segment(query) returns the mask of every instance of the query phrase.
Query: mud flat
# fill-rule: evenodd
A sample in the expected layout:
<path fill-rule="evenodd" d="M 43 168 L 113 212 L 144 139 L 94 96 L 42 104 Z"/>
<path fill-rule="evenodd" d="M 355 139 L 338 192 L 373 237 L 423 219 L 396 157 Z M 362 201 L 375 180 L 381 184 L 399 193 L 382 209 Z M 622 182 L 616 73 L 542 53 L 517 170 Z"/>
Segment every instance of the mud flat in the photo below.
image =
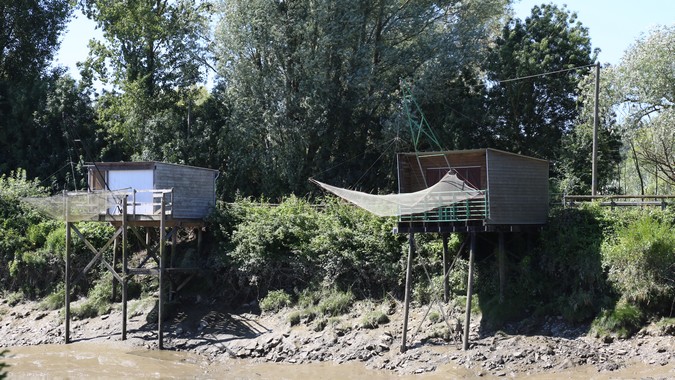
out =
<path fill-rule="evenodd" d="M 35 375 L 52 367 L 32 368 L 33 363 L 50 362 L 49 355 L 38 359 L 40 352 L 51 353 L 54 363 L 71 362 L 74 372 L 78 362 L 68 354 L 97 362 L 99 375 L 106 377 L 105 362 L 133 368 L 126 377 L 135 378 L 132 373 L 142 374 L 138 378 L 150 376 L 173 377 L 186 370 L 190 377 L 215 378 L 223 371 L 238 378 L 355 378 L 384 379 L 395 375 L 399 378 L 528 378 L 551 379 L 563 378 L 582 379 L 675 379 L 675 325 L 650 325 L 630 339 L 598 339 L 587 334 L 588 326 L 569 326 L 560 318 L 521 322 L 501 331 L 487 332 L 481 325 L 480 316 L 473 316 L 470 350 L 462 351 L 458 322 L 450 308 L 443 319 L 432 323 L 427 317 L 428 307 L 416 307 L 411 310 L 408 350 L 401 354 L 402 309 L 396 304 L 389 314 L 389 322 L 374 328 L 362 328 L 363 309 L 356 308 L 349 314 L 323 321 L 304 321 L 292 327 L 289 322 L 289 309 L 273 314 L 259 314 L 252 305 L 235 310 L 219 309 L 215 300 L 196 300 L 180 307 L 166 324 L 164 339 L 165 351 L 157 351 L 157 336 L 152 305 L 133 305 L 128 324 L 128 339 L 121 342 L 121 313 L 116 310 L 100 317 L 71 321 L 71 338 L 74 344 L 64 345 L 64 322 L 59 311 L 41 311 L 34 302 L 10 306 L 5 302 L 0 303 L 0 346 L 10 349 L 4 361 L 11 365 L 9 374 Z M 171 374 L 159 372 L 153 364 L 159 360 L 165 368 L 169 362 L 176 366 Z M 78 372 L 60 373 L 57 367 L 55 377 L 79 377 Z M 91 370 L 85 359 L 79 363 Z M 111 368 L 115 375 L 125 373 Z"/>

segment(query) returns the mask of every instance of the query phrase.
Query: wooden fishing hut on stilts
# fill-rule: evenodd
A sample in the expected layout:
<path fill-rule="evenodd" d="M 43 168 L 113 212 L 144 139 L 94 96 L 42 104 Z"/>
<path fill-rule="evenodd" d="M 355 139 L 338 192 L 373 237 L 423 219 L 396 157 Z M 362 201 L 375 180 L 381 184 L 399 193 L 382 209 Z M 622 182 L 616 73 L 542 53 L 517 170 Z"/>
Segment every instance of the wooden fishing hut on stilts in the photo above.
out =
<path fill-rule="evenodd" d="M 489 148 L 453 151 L 445 150 L 429 125 L 413 95 L 412 86 L 408 81 L 401 81 L 401 88 L 405 110 L 415 151 L 397 154 L 398 194 L 376 195 L 335 187 L 309 178 L 317 185 L 379 216 L 398 216 L 399 220 L 395 232 L 409 234 L 409 248 L 406 269 L 404 323 L 402 335 L 401 352 L 407 351 L 408 315 L 411 295 L 412 265 L 415 254 L 415 233 L 439 233 L 443 239 L 444 301 L 448 301 L 447 267 L 448 239 L 449 233 L 459 233 L 467 235 L 469 242 L 469 267 L 467 285 L 466 315 L 464 323 L 463 348 L 468 350 L 474 262 L 477 235 L 497 234 L 500 293 L 500 301 L 504 300 L 506 277 L 505 234 L 521 232 L 537 232 L 546 224 L 549 207 L 549 161 Z M 429 144 L 436 147 L 436 151 L 422 150 L 422 139 L 427 139 Z"/>
<path fill-rule="evenodd" d="M 205 218 L 215 206 L 215 187 L 218 171 L 204 168 L 157 162 L 122 162 L 106 163 L 92 163 L 88 168 L 89 191 L 64 193 L 64 217 L 66 224 L 65 283 L 65 343 L 70 343 L 71 301 L 72 287 L 95 265 L 100 262 L 113 276 L 113 298 L 116 291 L 115 283 L 121 284 L 122 312 L 121 330 L 122 340 L 126 340 L 127 304 L 127 283 L 132 276 L 143 275 L 157 276 L 159 285 L 157 331 L 159 349 L 163 348 L 163 320 L 166 302 L 198 273 L 198 268 L 175 267 L 177 252 L 177 235 L 179 228 L 196 230 L 198 251 L 200 247 Z M 83 221 L 110 223 L 115 231 L 103 247 L 95 248 L 77 227 Z M 86 266 L 77 273 L 72 266 L 72 236 L 74 232 L 95 255 Z M 128 240 L 129 233 L 133 234 L 142 245 L 146 255 L 135 267 L 129 267 L 130 256 Z M 112 261 L 108 262 L 105 255 L 112 246 Z M 140 228 L 145 228 L 145 237 L 141 232 Z"/>
<path fill-rule="evenodd" d="M 454 194 L 439 194 L 436 207 L 426 212 L 401 215 L 395 232 L 409 234 L 409 246 L 406 275 L 404 322 L 401 351 L 407 350 L 408 313 L 411 289 L 411 270 L 415 249 L 415 233 L 438 233 L 443 239 L 444 300 L 448 299 L 447 271 L 448 237 L 450 233 L 466 234 L 469 242 L 469 266 L 467 284 L 467 297 L 463 336 L 463 349 L 468 349 L 471 310 L 474 261 L 477 235 L 497 234 L 497 247 L 500 291 L 500 301 L 504 300 L 506 277 L 505 233 L 539 231 L 547 222 L 549 199 L 548 181 L 549 161 L 493 149 L 475 149 L 473 150 L 399 153 L 397 157 L 398 169 L 399 193 L 414 193 L 432 187 L 449 172 L 454 174 L 465 183 L 478 191 L 475 195 L 463 200 L 453 200 Z"/>
<path fill-rule="evenodd" d="M 412 277 L 412 265 L 415 252 L 415 233 L 439 233 L 443 239 L 444 301 L 448 301 L 447 266 L 448 237 L 450 233 L 466 234 L 469 242 L 469 267 L 467 285 L 466 315 L 464 324 L 463 347 L 468 350 L 474 261 L 477 235 L 497 234 L 500 293 L 500 301 L 503 301 L 506 278 L 505 233 L 538 231 L 547 222 L 549 201 L 548 184 L 549 161 L 492 149 L 475 149 L 471 150 L 399 153 L 397 157 L 399 188 L 398 194 L 376 195 L 340 188 L 312 180 L 321 187 L 379 216 L 398 216 L 398 222 L 395 232 L 409 234 L 409 247 L 406 273 L 404 321 L 401 351 L 407 351 L 408 316 Z"/>

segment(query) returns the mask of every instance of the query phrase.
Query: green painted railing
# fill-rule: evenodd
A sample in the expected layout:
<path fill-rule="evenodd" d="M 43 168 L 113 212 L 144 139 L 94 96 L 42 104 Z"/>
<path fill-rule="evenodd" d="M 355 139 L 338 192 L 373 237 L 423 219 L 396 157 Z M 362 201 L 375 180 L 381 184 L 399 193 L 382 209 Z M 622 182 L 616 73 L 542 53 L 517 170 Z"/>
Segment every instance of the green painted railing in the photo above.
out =
<path fill-rule="evenodd" d="M 400 215 L 399 222 L 460 222 L 478 220 L 484 220 L 489 218 L 489 208 L 487 190 L 480 190 L 477 195 L 471 198 L 455 202 L 450 205 L 437 207 L 430 211 L 406 215 Z"/>

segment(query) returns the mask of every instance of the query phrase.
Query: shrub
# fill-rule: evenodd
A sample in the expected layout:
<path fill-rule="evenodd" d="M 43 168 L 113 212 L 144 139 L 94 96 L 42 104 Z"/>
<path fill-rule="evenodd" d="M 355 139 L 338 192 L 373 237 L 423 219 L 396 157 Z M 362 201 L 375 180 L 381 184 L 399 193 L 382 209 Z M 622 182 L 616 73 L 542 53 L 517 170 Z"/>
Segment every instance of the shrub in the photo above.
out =
<path fill-rule="evenodd" d="M 597 313 L 609 288 L 606 283 L 606 279 L 601 262 L 601 248 L 605 231 L 612 223 L 606 216 L 606 211 L 594 205 L 575 208 L 556 209 L 552 211 L 548 224 L 541 235 L 540 243 L 536 250 L 523 258 L 517 267 L 518 283 L 512 283 L 512 291 L 517 294 L 518 298 L 528 303 L 522 306 L 541 310 L 544 309 L 551 313 L 564 316 L 570 322 L 580 322 L 592 319 Z"/>
<path fill-rule="evenodd" d="M 112 279 L 112 274 L 109 272 L 105 272 L 99 279 L 95 281 L 94 285 L 90 290 L 86 298 L 83 303 L 72 309 L 72 314 L 80 319 L 91 318 L 101 315 L 107 314 L 111 309 Z"/>
<path fill-rule="evenodd" d="M 316 233 L 318 215 L 308 202 L 295 197 L 290 197 L 276 207 L 242 200 L 238 206 L 245 209 L 242 222 L 237 224 L 232 234 L 233 249 L 230 254 L 233 263 L 242 277 L 251 285 L 264 291 L 271 288 L 304 286 L 316 271 L 315 263 L 306 247 L 312 235 Z"/>
<path fill-rule="evenodd" d="M 318 279 L 324 287 L 334 287 L 356 291 L 360 298 L 371 297 L 380 297 L 394 289 L 399 288 L 402 258 L 401 253 L 405 237 L 391 232 L 397 219 L 378 217 L 364 210 L 342 202 L 333 196 L 324 199 L 325 206 L 322 211 L 318 224 L 319 228 L 310 241 L 309 249 L 315 252 L 320 269 L 317 273 L 322 276 Z"/>
<path fill-rule="evenodd" d="M 301 320 L 302 316 L 301 312 L 297 310 L 294 310 L 288 314 L 287 319 L 291 327 L 299 324 Z"/>
<path fill-rule="evenodd" d="M 620 338 L 628 338 L 638 331 L 645 319 L 641 310 L 636 306 L 626 302 L 618 302 L 612 310 L 603 310 L 595 319 L 592 324 L 591 329 L 597 337 L 602 337 L 610 335 L 615 335 Z"/>
<path fill-rule="evenodd" d="M 395 218 L 379 218 L 365 211 L 341 202 L 334 197 L 325 198 L 323 207 L 316 207 L 305 200 L 292 196 L 285 199 L 277 206 L 246 199 L 239 199 L 233 204 L 219 206 L 210 219 L 215 239 L 221 239 L 217 252 L 210 257 L 210 266 L 229 275 L 220 277 L 231 279 L 228 285 L 236 288 L 238 294 L 250 294 L 263 293 L 269 289 L 290 289 L 325 288 L 356 289 L 359 297 L 380 296 L 400 287 L 402 237 L 392 233 Z"/>
<path fill-rule="evenodd" d="M 438 275 L 433 277 L 432 278 L 430 283 L 425 277 L 425 281 L 419 280 L 421 281 L 413 286 L 412 293 L 412 299 L 417 302 L 421 304 L 428 304 L 434 301 L 443 299 L 443 292 L 444 290 L 443 285 L 444 275 Z"/>
<path fill-rule="evenodd" d="M 318 304 L 317 308 L 320 314 L 326 316 L 337 316 L 348 312 L 354 300 L 354 295 L 350 292 L 342 292 L 337 290 L 333 290 L 322 298 Z"/>
<path fill-rule="evenodd" d="M 318 304 L 321 299 L 322 295 L 321 291 L 314 290 L 307 288 L 300 292 L 298 296 L 298 306 L 302 308 L 309 308 L 314 306 Z"/>
<path fill-rule="evenodd" d="M 65 288 L 62 282 L 54 291 L 41 300 L 39 304 L 39 308 L 43 310 L 56 310 L 65 306 Z"/>
<path fill-rule="evenodd" d="M 63 266 L 58 257 L 52 251 L 42 248 L 30 251 L 20 251 L 16 253 L 14 259 L 10 262 L 9 269 L 9 276 L 12 282 L 12 288 L 19 289 L 29 297 L 40 297 L 52 291 L 55 285 L 62 281 L 63 275 Z"/>
<path fill-rule="evenodd" d="M 282 308 L 290 306 L 292 303 L 290 295 L 283 290 L 275 290 L 269 292 L 260 302 L 260 309 L 265 312 L 276 312 L 282 309 Z"/>
<path fill-rule="evenodd" d="M 312 330 L 316 332 L 318 332 L 323 331 L 328 324 L 328 319 L 324 317 L 314 320 Z"/>
<path fill-rule="evenodd" d="M 389 322 L 389 318 L 385 313 L 380 310 L 374 310 L 367 314 L 362 317 L 361 322 L 361 327 L 372 329 L 377 328 L 381 324 L 385 324 Z"/>
<path fill-rule="evenodd" d="M 660 221 L 652 215 L 645 215 L 618 229 L 616 233 L 616 238 L 609 241 L 603 246 L 603 264 L 608 272 L 608 279 L 624 300 L 646 306 L 658 312 L 669 312 L 672 300 L 675 299 L 675 250 L 675 233 L 670 222 Z"/>
<path fill-rule="evenodd" d="M 42 233 L 38 231 L 38 227 L 34 227 L 34 231 L 27 231 L 32 226 L 36 226 L 46 219 L 27 204 L 20 201 L 23 197 L 47 195 L 47 189 L 39 185 L 39 180 L 27 180 L 25 171 L 20 169 L 9 174 L 0 174 L 0 290 L 11 291 L 16 291 L 16 282 L 9 280 L 9 267 L 17 252 L 32 251 L 40 241 Z"/>
<path fill-rule="evenodd" d="M 21 292 L 12 292 L 8 294 L 3 295 L 6 301 L 7 301 L 8 305 L 12 307 L 15 306 L 24 300 L 24 294 Z"/>

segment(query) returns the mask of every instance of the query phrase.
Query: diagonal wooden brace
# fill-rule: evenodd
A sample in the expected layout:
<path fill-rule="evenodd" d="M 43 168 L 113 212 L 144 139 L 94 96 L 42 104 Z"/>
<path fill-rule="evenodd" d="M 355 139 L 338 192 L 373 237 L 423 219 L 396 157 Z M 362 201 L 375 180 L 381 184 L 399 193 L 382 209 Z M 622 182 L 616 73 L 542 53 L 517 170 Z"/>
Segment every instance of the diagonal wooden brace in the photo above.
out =
<path fill-rule="evenodd" d="M 71 225 L 71 229 L 81 238 L 84 243 L 95 255 L 92 259 L 83 270 L 73 283 L 74 284 L 78 282 L 101 258 L 103 254 L 110 246 L 115 240 L 122 232 L 122 228 L 119 228 L 103 247 L 99 250 L 96 249 L 77 228 L 75 225 Z M 103 262 L 107 264 L 104 260 Z"/>
<path fill-rule="evenodd" d="M 159 260 L 157 256 L 154 251 L 156 248 L 151 247 L 145 243 L 145 241 L 141 236 L 137 229 L 133 226 L 131 226 L 131 229 L 134 234 L 141 243 L 146 250 L 147 254 L 147 255 L 142 261 L 139 265 L 138 268 L 140 268 L 144 266 L 151 257 L 154 260 L 157 265 L 159 265 Z"/>

